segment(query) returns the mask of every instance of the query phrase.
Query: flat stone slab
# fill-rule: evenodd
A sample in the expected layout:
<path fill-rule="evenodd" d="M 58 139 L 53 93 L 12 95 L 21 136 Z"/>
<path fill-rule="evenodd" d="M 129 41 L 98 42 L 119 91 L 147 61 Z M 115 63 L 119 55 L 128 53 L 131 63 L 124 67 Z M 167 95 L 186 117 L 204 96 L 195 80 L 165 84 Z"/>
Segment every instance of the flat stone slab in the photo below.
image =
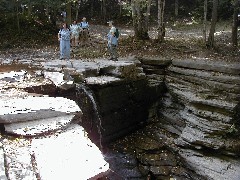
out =
<path fill-rule="evenodd" d="M 173 72 L 178 74 L 175 76 L 179 76 L 179 74 L 188 76 L 193 77 L 197 77 L 210 81 L 215 81 L 224 83 L 229 84 L 231 84 L 240 85 L 240 77 L 237 75 L 230 75 L 218 72 L 217 73 L 206 71 L 201 70 L 189 69 L 180 68 L 175 66 L 171 66 L 171 67 L 167 69 Z"/>
<path fill-rule="evenodd" d="M 69 179 L 73 180 L 77 180 L 81 179 L 84 180 L 88 179 L 108 170 L 110 165 L 105 161 L 103 156 L 97 146 L 88 139 L 84 130 L 81 126 L 77 125 L 72 125 L 64 132 L 57 135 L 41 139 L 33 139 L 31 148 L 35 155 L 38 171 L 41 179 L 46 180 L 52 179 L 63 180 Z"/>
<path fill-rule="evenodd" d="M 109 84 L 113 82 L 120 81 L 122 80 L 119 78 L 114 77 L 110 76 L 100 76 L 98 77 L 90 77 L 85 79 L 87 84 L 98 84 L 102 85 L 105 84 Z"/>
<path fill-rule="evenodd" d="M 148 56 L 145 56 L 137 58 L 140 60 L 138 61 L 140 61 L 144 64 L 148 65 L 157 66 L 167 66 L 171 64 L 172 60 L 170 59 L 166 59 L 159 57 L 152 57 Z"/>
<path fill-rule="evenodd" d="M 46 79 L 50 79 L 56 86 L 58 86 L 62 84 L 64 80 L 63 81 L 64 74 L 59 72 L 44 72 L 44 76 Z"/>
<path fill-rule="evenodd" d="M 188 165 L 188 166 L 192 167 L 192 170 L 201 175 L 207 179 L 224 180 L 239 180 L 240 178 L 240 166 L 239 159 L 237 158 L 233 158 L 229 157 L 225 159 L 221 159 L 220 157 L 208 156 L 204 156 L 204 154 L 202 154 L 196 151 L 182 149 L 180 152 L 181 157 L 183 158 Z"/>
<path fill-rule="evenodd" d="M 39 179 L 44 180 L 86 180 L 99 175 L 98 177 L 101 178 L 100 174 L 109 171 L 109 164 L 104 159 L 104 157 L 98 147 L 88 138 L 84 128 L 76 124 L 71 124 L 66 130 L 57 132 L 51 135 L 45 136 L 39 136 L 31 139 L 7 137 L 0 142 L 0 180 L 7 180 L 7 177 L 12 180 L 35 180 Z"/>
<path fill-rule="evenodd" d="M 64 116 L 60 116 L 52 118 L 43 119 L 35 121 L 23 122 L 16 123 L 10 124 L 6 124 L 4 125 L 5 129 L 5 131 L 11 134 L 15 134 L 25 136 L 31 136 L 38 135 L 50 132 L 55 131 L 64 127 L 68 125 L 72 120 L 75 115 L 66 115 Z"/>
<path fill-rule="evenodd" d="M 182 89 L 180 90 L 174 87 L 177 87 L 173 84 L 169 83 L 169 87 L 170 87 L 172 92 L 176 94 L 181 100 L 185 101 L 185 103 L 200 104 L 209 106 L 213 107 L 222 108 L 229 111 L 232 111 L 237 104 L 236 102 L 229 102 L 224 100 L 218 99 L 210 99 L 212 100 L 201 98 L 203 97 L 197 96 L 199 95 L 188 90 L 184 90 Z"/>
<path fill-rule="evenodd" d="M 29 74 L 25 71 L 12 71 L 8 72 L 0 73 L 0 87 L 3 88 L 7 88 L 12 87 L 24 89 L 24 88 L 31 87 L 40 86 L 49 85 L 53 84 L 53 82 L 41 76 L 41 71 L 40 73 L 36 71 L 35 73 L 36 73 L 35 75 L 31 75 Z"/>
<path fill-rule="evenodd" d="M 0 73 L 0 81 L 13 82 L 17 82 L 22 81 L 25 77 L 27 73 L 28 72 L 21 70 L 23 71 L 12 71 L 5 73 Z"/>
<path fill-rule="evenodd" d="M 17 139 L 4 139 L 3 143 L 4 153 L 4 157 L 5 171 L 8 178 L 12 180 L 24 179 L 25 180 L 37 180 L 35 173 L 34 168 L 32 165 L 32 157 L 31 159 L 32 154 L 30 150 L 30 141 L 25 139 L 21 139 L 15 138 Z"/>
<path fill-rule="evenodd" d="M 231 63 L 222 61 L 205 59 L 201 58 L 203 59 L 197 58 L 199 59 L 194 59 L 178 60 L 176 59 L 172 61 L 172 63 L 175 67 L 176 66 L 187 68 L 203 70 L 220 72 L 225 73 L 236 75 L 239 75 L 240 73 L 240 64 L 238 63 Z"/>
<path fill-rule="evenodd" d="M 9 99 L 18 98 L 23 98 L 27 96 L 43 96 L 38 94 L 34 94 L 32 93 L 33 94 L 28 93 L 25 91 L 20 89 L 12 88 L 5 89 L 1 89 L 1 86 L 0 89 L 0 101 L 8 101 Z"/>
<path fill-rule="evenodd" d="M 47 97 L 44 96 L 40 97 L 33 97 L 17 98 L 0 101 L 0 123 L 5 123 L 3 124 L 18 122 L 22 122 L 50 118 L 67 115 L 72 114 L 74 114 L 81 111 L 79 107 L 76 103 L 75 101 L 66 98 L 60 97 Z"/>
<path fill-rule="evenodd" d="M 67 70 L 69 71 L 70 75 L 74 75 L 75 76 L 77 75 L 84 76 L 80 78 L 96 77 L 101 75 L 105 75 L 107 76 L 110 74 L 118 76 L 121 76 L 126 77 L 123 75 L 127 68 L 133 69 L 137 72 L 137 67 L 135 66 L 138 61 L 130 56 L 130 59 L 122 58 L 118 60 L 120 61 L 112 61 L 105 59 L 95 59 L 90 61 L 88 60 L 77 60 L 71 59 L 67 62 L 60 60 L 53 60 L 50 62 L 43 62 L 42 65 L 45 70 L 47 70 L 51 69 L 55 71 L 60 71 L 62 70 L 58 67 L 64 65 Z M 53 81 L 56 85 L 60 84 L 62 80 L 61 74 L 56 72 L 45 72 L 44 74 L 46 78 L 47 78 L 51 77 Z M 132 71 L 128 72 L 132 74 Z"/>

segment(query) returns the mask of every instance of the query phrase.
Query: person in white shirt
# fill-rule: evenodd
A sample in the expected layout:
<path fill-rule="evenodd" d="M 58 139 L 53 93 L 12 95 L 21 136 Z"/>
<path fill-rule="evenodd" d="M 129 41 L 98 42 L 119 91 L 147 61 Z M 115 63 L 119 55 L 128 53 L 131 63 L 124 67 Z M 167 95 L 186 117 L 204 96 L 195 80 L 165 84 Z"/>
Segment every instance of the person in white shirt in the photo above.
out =
<path fill-rule="evenodd" d="M 74 47 L 78 46 L 79 40 L 80 27 L 78 25 L 76 19 L 75 21 L 74 19 L 73 24 L 70 25 L 71 35 L 71 43 L 72 47 Z"/>

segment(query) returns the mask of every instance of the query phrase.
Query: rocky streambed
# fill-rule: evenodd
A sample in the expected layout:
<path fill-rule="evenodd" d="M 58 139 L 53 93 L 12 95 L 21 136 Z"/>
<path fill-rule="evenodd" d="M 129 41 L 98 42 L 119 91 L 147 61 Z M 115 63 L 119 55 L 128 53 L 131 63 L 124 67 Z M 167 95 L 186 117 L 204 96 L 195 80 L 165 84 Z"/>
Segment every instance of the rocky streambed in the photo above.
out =
<path fill-rule="evenodd" d="M 84 60 L 71 59 L 68 63 L 57 59 L 49 60 L 38 58 L 24 59 L 12 62 L 11 60 L 2 59 L 2 66 L 6 69 L 1 74 L 1 109 L 5 109 L 0 115 L 1 131 L 1 159 L 0 164 L 1 172 L 0 177 L 7 179 L 46 179 L 50 176 L 75 179 L 105 178 L 112 179 L 144 179 L 148 177 L 154 179 L 227 179 L 236 180 L 240 179 L 239 148 L 239 134 L 240 68 L 239 64 L 207 59 L 188 59 L 180 60 L 164 59 L 157 57 L 127 57 L 115 62 L 104 59 Z M 21 71 L 9 71 L 14 67 L 22 65 Z M 92 169 L 92 175 L 87 174 L 85 169 Z M 66 168 L 63 162 L 67 162 L 72 168 Z M 90 162 L 97 165 L 95 168 L 87 168 L 92 166 Z M 57 171 L 48 171 L 54 167 Z M 81 158 L 86 151 L 85 159 Z M 86 145 L 86 149 L 79 148 Z M 96 158 L 93 155 L 96 149 Z M 47 159 L 47 154 L 51 155 Z"/>

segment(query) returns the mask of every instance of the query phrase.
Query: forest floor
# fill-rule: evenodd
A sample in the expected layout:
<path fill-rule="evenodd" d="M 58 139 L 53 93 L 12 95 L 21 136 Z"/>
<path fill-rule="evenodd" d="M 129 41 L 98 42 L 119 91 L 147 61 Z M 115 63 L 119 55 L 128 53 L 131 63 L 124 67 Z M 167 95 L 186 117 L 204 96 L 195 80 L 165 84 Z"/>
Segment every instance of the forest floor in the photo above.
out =
<path fill-rule="evenodd" d="M 152 27 L 149 32 L 150 39 L 143 41 L 136 41 L 133 37 L 134 32 L 132 28 L 125 26 L 116 26 L 120 31 L 119 45 L 118 49 L 119 57 L 134 56 L 155 56 L 172 59 L 206 58 L 214 60 L 221 60 L 235 62 L 239 62 L 240 52 L 240 48 L 232 48 L 231 43 L 231 24 L 225 23 L 219 23 L 216 28 L 215 39 L 215 47 L 212 49 L 207 49 L 203 42 L 202 33 L 202 25 L 194 24 L 190 24 L 171 26 L 166 27 L 166 32 L 164 42 L 160 43 L 156 43 L 155 38 L 156 40 L 157 34 L 156 27 Z M 50 60 L 59 58 L 59 43 L 57 40 L 57 34 L 48 40 L 43 38 L 41 42 L 37 36 L 39 43 L 34 43 L 34 39 L 31 41 L 11 42 L 11 48 L 0 48 L 0 58 L 21 59 L 42 58 Z M 99 25 L 90 25 L 90 44 L 86 46 L 73 49 L 71 54 L 73 59 L 87 59 L 90 61 L 96 58 L 107 58 L 108 54 L 106 44 L 106 35 L 109 29 L 109 26 Z M 240 41 L 240 28 L 239 30 L 238 41 Z"/>

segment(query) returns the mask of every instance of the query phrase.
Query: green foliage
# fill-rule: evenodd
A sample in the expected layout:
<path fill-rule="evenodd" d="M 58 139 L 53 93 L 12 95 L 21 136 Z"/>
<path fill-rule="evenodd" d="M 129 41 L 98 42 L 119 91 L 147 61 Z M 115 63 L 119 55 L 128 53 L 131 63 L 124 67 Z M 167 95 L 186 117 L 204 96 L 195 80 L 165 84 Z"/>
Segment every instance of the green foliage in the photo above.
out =
<path fill-rule="evenodd" d="M 228 130 L 228 133 L 234 133 L 238 132 L 238 131 L 233 123 Z"/>
<path fill-rule="evenodd" d="M 1 32 L 0 37 L 0 38 L 5 40 L 0 42 L 0 48 L 9 48 L 21 46 L 28 47 L 28 46 L 32 47 L 32 45 L 41 44 L 45 44 L 52 43 L 52 39 L 53 34 L 57 35 L 57 31 L 56 27 L 49 23 L 38 21 L 32 18 L 29 18 L 25 16 L 19 16 L 20 29 L 18 31 L 17 25 L 14 23 L 10 23 L 8 22 L 13 22 L 15 21 L 15 17 L 9 16 L 5 21 L 1 21 L 0 25 L 6 29 L 6 30 Z"/>
<path fill-rule="evenodd" d="M 222 0 L 220 1 L 219 2 L 218 15 L 219 19 L 221 19 L 225 20 L 230 18 L 231 16 L 232 18 L 233 11 L 233 7 L 231 1 L 233 0 Z"/>
<path fill-rule="evenodd" d="M 3 12 L 8 11 L 12 11 L 13 5 L 12 1 L 5 0 L 1 0 L 0 3 L 0 11 Z"/>
<path fill-rule="evenodd" d="M 42 37 L 43 39 L 49 36 L 55 36 L 57 32 L 56 26 L 56 22 L 61 22 L 61 16 L 60 18 L 61 11 L 65 10 L 65 4 L 72 1 L 72 17 L 75 17 L 78 1 L 76 0 L 54 0 L 56 1 L 48 0 L 0 0 L 0 25 L 3 30 L 0 33 L 0 37 L 6 37 L 10 40 L 14 40 L 20 37 L 27 36 L 26 39 L 37 37 L 38 38 Z M 115 21 L 119 27 L 120 23 L 127 25 L 132 25 L 132 19 L 131 5 L 130 1 L 120 1 L 123 2 L 120 7 L 119 1 L 113 0 L 106 0 L 106 9 L 107 13 L 104 22 L 111 19 Z M 179 1 L 179 21 L 185 19 L 182 22 L 202 20 L 203 14 L 203 0 L 186 0 L 182 1 Z M 90 0 L 80 1 L 79 14 L 78 16 L 80 20 L 82 16 L 86 16 L 90 23 L 99 22 L 103 23 L 103 15 L 101 11 L 102 1 Z M 219 19 L 228 19 L 232 18 L 232 5 L 231 0 L 221 0 L 219 3 L 218 14 L 219 12 Z M 171 20 L 175 22 L 176 18 L 173 18 L 174 12 L 174 4 L 175 0 L 166 1 L 165 21 Z M 157 1 L 152 1 L 151 13 L 149 18 L 151 23 L 157 23 Z M 208 19 L 210 20 L 211 17 L 212 1 L 208 1 Z M 141 7 L 146 8 L 147 0 L 141 0 Z M 147 32 L 145 34 L 141 34 L 138 36 L 148 39 Z M 18 31 L 18 24 L 20 25 L 20 29 Z M 52 19 L 48 19 L 50 14 Z"/>

